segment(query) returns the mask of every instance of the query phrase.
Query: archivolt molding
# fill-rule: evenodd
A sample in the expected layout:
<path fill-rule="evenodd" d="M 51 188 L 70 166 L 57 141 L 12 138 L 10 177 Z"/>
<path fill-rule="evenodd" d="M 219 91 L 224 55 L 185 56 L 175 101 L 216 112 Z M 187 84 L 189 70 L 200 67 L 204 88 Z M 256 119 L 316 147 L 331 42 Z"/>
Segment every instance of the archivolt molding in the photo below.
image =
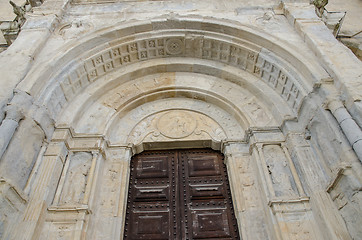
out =
<path fill-rule="evenodd" d="M 257 50 L 255 46 L 248 46 L 236 44 L 228 41 L 216 39 L 207 36 L 192 34 L 179 33 L 175 36 L 166 36 L 143 39 L 119 43 L 109 43 L 114 46 L 85 59 L 84 63 L 62 72 L 57 78 L 58 85 L 52 89 L 52 93 L 48 95 L 46 101 L 53 105 L 48 108 L 59 111 L 61 106 L 72 100 L 79 92 L 92 83 L 97 81 L 103 76 L 119 68 L 125 67 L 137 62 L 160 58 L 177 57 L 188 57 L 215 61 L 239 68 L 252 74 L 261 79 L 283 98 L 294 113 L 297 113 L 303 98 L 306 94 L 306 89 L 301 85 L 301 81 L 297 74 L 292 74 L 292 70 L 280 65 L 281 61 L 273 61 L 271 57 L 268 59 Z M 64 101 L 58 101 L 55 99 L 61 99 Z"/>
<path fill-rule="evenodd" d="M 139 106 L 131 111 L 123 117 L 115 116 L 113 121 L 106 134 L 108 141 L 112 144 L 120 145 L 130 143 L 138 145 L 144 142 L 173 141 L 206 140 L 217 142 L 228 139 L 243 139 L 245 136 L 245 131 L 234 117 L 224 110 L 214 105 L 197 100 L 180 98 L 175 98 L 171 99 L 162 99 Z M 168 117 L 171 123 L 162 124 L 162 120 Z M 175 127 L 179 125 L 180 129 L 176 131 Z"/>
<path fill-rule="evenodd" d="M 77 132 L 108 135 L 108 133 L 117 132 L 117 129 L 122 129 L 129 134 L 130 130 L 124 128 L 128 125 L 124 123 L 115 128 L 115 123 L 119 123 L 119 119 L 128 119 L 124 122 L 136 123 L 145 117 L 160 111 L 165 111 L 169 109 L 188 109 L 199 112 L 213 118 L 217 122 L 226 128 L 230 128 L 234 125 L 238 125 L 244 131 L 251 126 L 273 126 L 277 124 L 270 110 L 252 93 L 233 83 L 214 77 L 191 73 L 173 73 L 152 74 L 122 83 L 114 84 L 117 86 L 102 96 L 98 96 L 98 93 L 87 93 L 88 96 L 97 96 L 93 98 L 85 97 L 79 97 L 79 101 L 76 101 L 69 106 L 58 123 L 58 126 L 73 126 Z M 234 138 L 232 132 L 241 132 L 233 130 L 228 136 Z M 99 89 L 109 88 L 100 85 Z M 228 124 L 231 118 L 235 122 Z M 132 116 L 129 120 L 127 115 Z"/>
<path fill-rule="evenodd" d="M 213 19 L 208 23 L 188 19 L 170 20 L 164 20 L 142 23 L 124 24 L 117 28 L 111 28 L 106 33 L 98 31 L 79 41 L 81 44 L 69 46 L 65 53 L 55 57 L 54 61 L 59 63 L 32 71 L 18 87 L 39 94 L 39 101 L 46 105 L 54 119 L 58 118 L 60 112 L 66 106 L 88 86 L 101 80 L 110 79 L 103 77 L 112 75 L 118 69 L 126 69 L 137 63 L 145 63 L 154 59 L 190 58 L 215 62 L 247 72 L 258 78 L 273 91 L 278 94 L 296 115 L 303 99 L 310 90 L 315 79 L 316 67 L 312 70 L 302 63 L 304 58 L 296 58 L 289 47 L 277 45 L 277 39 L 244 26 L 238 26 Z M 285 61 L 293 62 L 298 66 L 297 70 Z M 47 85 L 42 86 L 42 81 L 47 81 Z M 191 69 L 185 71 L 197 71 L 197 69 Z M 273 49 L 273 53 L 266 49 Z M 282 57 L 277 56 L 279 53 Z"/>

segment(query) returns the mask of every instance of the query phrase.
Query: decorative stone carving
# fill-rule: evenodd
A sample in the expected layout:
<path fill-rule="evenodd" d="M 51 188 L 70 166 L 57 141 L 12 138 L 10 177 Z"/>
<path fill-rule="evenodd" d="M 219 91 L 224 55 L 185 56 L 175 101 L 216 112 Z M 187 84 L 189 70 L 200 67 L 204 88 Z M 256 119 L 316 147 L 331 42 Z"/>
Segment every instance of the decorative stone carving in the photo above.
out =
<path fill-rule="evenodd" d="M 298 196 L 298 193 L 295 182 L 292 175 L 291 171 L 289 167 L 288 161 L 283 151 L 280 146 L 276 145 L 266 145 L 263 149 L 265 160 L 269 173 L 272 183 L 276 197 L 287 197 Z"/>
<path fill-rule="evenodd" d="M 289 105 L 296 113 L 299 108 L 301 103 L 304 96 L 303 89 L 299 85 L 298 81 L 287 69 L 283 69 L 277 61 L 276 59 L 273 59 L 269 56 L 264 56 L 264 54 L 259 54 L 258 60 L 256 63 L 254 73 L 259 77 L 279 94 Z"/>
<path fill-rule="evenodd" d="M 47 213 L 46 220 L 43 226 L 41 234 L 36 239 L 43 240 L 55 240 L 76 239 L 80 239 L 84 238 L 84 232 L 87 227 L 86 217 L 89 213 L 89 210 L 87 208 L 77 207 L 67 207 L 63 208 L 50 208 Z"/>
<path fill-rule="evenodd" d="M 147 141 L 163 140 L 174 141 L 174 139 L 163 136 L 157 128 L 157 122 L 156 115 L 158 117 L 170 110 L 170 106 L 174 109 L 178 109 L 194 116 L 201 116 L 201 119 L 196 118 L 198 126 L 192 134 L 182 140 L 192 139 L 209 140 L 213 139 L 217 142 L 226 136 L 230 139 L 243 139 L 245 135 L 245 131 L 238 124 L 236 119 L 231 114 L 212 104 L 206 103 L 202 101 L 186 98 L 168 98 L 146 103 L 130 111 L 125 115 L 114 118 L 116 120 L 108 127 L 109 135 L 109 141 L 113 144 L 124 144 L 130 142 L 136 144 Z M 93 122 L 86 120 L 89 115 L 94 113 L 85 113 L 84 120 L 88 122 L 90 128 L 99 122 L 93 121 Z M 89 128 L 84 124 L 79 126 L 78 131 Z M 198 124 L 203 122 L 206 124 Z M 215 124 L 216 121 L 220 124 Z M 211 134 L 212 138 L 207 133 Z M 203 129 L 205 131 L 198 131 Z M 147 139 L 144 138 L 148 135 Z"/>
<path fill-rule="evenodd" d="M 132 131 L 128 140 L 136 145 L 140 144 L 142 142 L 164 141 L 168 141 L 176 139 L 190 140 L 195 139 L 212 139 L 215 141 L 220 141 L 226 138 L 224 130 L 212 119 L 202 114 L 190 111 L 180 110 L 168 110 L 170 111 L 157 113 L 141 121 Z"/>
<path fill-rule="evenodd" d="M 258 104 L 257 99 L 256 99 L 253 97 L 249 99 L 248 100 L 247 102 L 242 108 L 248 115 L 252 120 L 252 122 L 256 123 L 259 126 L 265 126 L 269 125 L 272 121 L 273 119 L 269 116 L 268 116 L 267 112 L 265 112 L 264 108 Z"/>
<path fill-rule="evenodd" d="M 90 167 L 92 160 L 92 154 L 85 152 L 79 152 L 72 155 L 68 161 L 70 161 L 69 166 L 64 184 L 62 191 L 61 197 L 59 203 L 60 204 L 68 205 L 81 204 L 84 195 L 88 177 Z"/>
<path fill-rule="evenodd" d="M 297 112 L 305 95 L 304 91 L 300 85 L 296 76 L 289 74 L 290 71 L 281 67 L 277 59 L 272 60 L 270 59 L 266 60 L 264 56 L 260 56 L 258 52 L 247 47 L 230 43 L 204 36 L 195 35 L 192 38 L 181 36 L 171 38 L 167 37 L 152 38 L 124 43 L 114 46 L 86 59 L 84 65 L 75 65 L 69 70 L 62 72 L 58 77 L 61 86 L 55 87 L 49 98 L 46 102 L 56 115 L 67 101 L 71 100 L 79 91 L 109 72 L 130 64 L 151 59 L 176 56 L 193 57 L 215 61 L 222 62 L 241 69 L 253 74 L 260 78 L 276 91 L 283 99 L 287 101 L 293 111 Z M 199 46 L 197 50 L 193 51 L 185 51 L 186 40 L 188 41 L 187 46 Z M 195 53 L 201 51 L 200 55 Z"/>
<path fill-rule="evenodd" d="M 259 194 L 257 193 L 257 189 L 255 176 L 253 176 L 254 170 L 251 165 L 251 160 L 249 156 L 244 156 L 242 159 L 241 157 L 238 163 L 239 165 L 239 172 L 238 170 L 242 190 L 245 198 L 245 207 L 248 208 L 255 208 L 258 204 L 260 200 L 259 198 Z"/>
<path fill-rule="evenodd" d="M 311 231 L 313 231 L 313 228 L 309 222 L 303 221 L 298 221 L 294 222 L 290 221 L 291 222 L 287 224 L 287 227 L 290 233 L 290 239 L 297 240 L 304 240 L 317 239 L 313 235 Z"/>
<path fill-rule="evenodd" d="M 188 136 L 194 132 L 197 125 L 197 121 L 196 120 L 193 116 L 188 113 L 184 111 L 169 111 L 161 116 L 158 120 L 157 123 L 157 128 L 165 137 L 178 139 L 179 138 L 184 138 Z"/>
<path fill-rule="evenodd" d="M 89 31 L 92 27 L 93 26 L 89 23 L 85 23 L 79 20 L 80 21 L 75 21 L 61 25 L 59 28 L 58 33 L 60 35 L 65 39 L 69 39 L 74 38 L 83 34 Z"/>
<path fill-rule="evenodd" d="M 322 17 L 323 13 L 325 9 L 325 7 L 328 3 L 328 0 L 313 0 L 313 2 L 312 2 L 315 6 L 316 9 L 315 10 L 316 14 L 320 17 Z"/>
<path fill-rule="evenodd" d="M 166 52 L 171 55 L 176 55 L 181 54 L 184 50 L 184 44 L 182 40 L 177 38 L 174 38 L 166 40 Z"/>
<path fill-rule="evenodd" d="M 42 2 L 42 0 L 40 2 L 36 0 L 29 0 L 31 1 L 26 1 L 20 6 L 16 5 L 13 1 L 9 1 L 13 8 L 13 11 L 16 16 L 14 20 L 12 21 L 0 21 L 0 29 L 2 32 L 6 41 L 7 45 L 7 47 L 11 45 L 15 40 L 20 32 L 21 28 L 24 24 L 26 20 L 26 13 L 31 11 L 33 6 L 39 6 Z"/>

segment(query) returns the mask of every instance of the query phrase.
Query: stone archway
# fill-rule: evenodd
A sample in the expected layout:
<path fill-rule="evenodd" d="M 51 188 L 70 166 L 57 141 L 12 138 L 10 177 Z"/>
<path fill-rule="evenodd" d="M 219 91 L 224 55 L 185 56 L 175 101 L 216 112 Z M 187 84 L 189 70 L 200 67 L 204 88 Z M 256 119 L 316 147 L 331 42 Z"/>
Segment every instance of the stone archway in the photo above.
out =
<path fill-rule="evenodd" d="M 96 37 L 91 34 L 83 39 L 82 43 L 54 58 L 55 65 L 34 69 L 18 87 L 35 95 L 37 104 L 43 104 L 47 107 L 50 117 L 56 121 L 56 128 L 50 144 L 45 152 L 35 180 L 37 188 L 34 192 L 24 215 L 23 224 L 27 230 L 18 234 L 46 240 L 50 236 L 68 237 L 72 239 L 90 238 L 117 239 L 122 236 L 126 202 L 130 158 L 146 149 L 209 147 L 223 151 L 229 173 L 239 227 L 243 239 L 292 239 L 296 237 L 311 239 L 321 239 L 322 235 L 317 226 L 329 224 L 326 211 L 322 210 L 322 220 L 316 218 L 311 206 L 291 157 L 291 151 L 299 157 L 314 159 L 309 147 L 300 136 L 286 136 L 304 146 L 302 150 L 288 149 L 281 127 L 288 120 L 297 118 L 304 99 L 323 73 L 318 64 L 312 68 L 302 63 L 303 57 L 288 48 L 276 44 L 263 33 L 216 21 L 208 24 L 181 19 L 175 27 L 173 20 L 149 24 L 141 23 L 101 33 Z M 73 177 L 81 179 L 82 190 L 73 192 L 71 197 L 67 196 L 66 186 Z M 188 124 L 189 128 L 177 125 L 180 114 L 183 122 Z M 46 191 L 51 183 L 54 189 Z"/>

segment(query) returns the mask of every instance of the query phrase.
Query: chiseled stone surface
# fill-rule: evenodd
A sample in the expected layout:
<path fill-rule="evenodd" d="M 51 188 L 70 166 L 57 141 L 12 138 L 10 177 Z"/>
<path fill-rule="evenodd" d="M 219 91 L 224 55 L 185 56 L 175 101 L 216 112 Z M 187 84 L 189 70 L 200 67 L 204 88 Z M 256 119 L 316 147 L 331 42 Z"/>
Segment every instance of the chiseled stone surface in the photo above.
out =
<path fill-rule="evenodd" d="M 334 37 L 308 0 L 268 1 L 263 0 L 201 1 L 162 0 L 158 1 L 47 0 L 27 14 L 27 19 L 17 39 L 0 57 L 0 239 L 122 239 L 124 229 L 131 157 L 145 150 L 210 147 L 224 154 L 241 239 L 283 239 L 359 239 L 361 235 L 362 207 L 361 122 L 362 65 L 360 61 Z"/>

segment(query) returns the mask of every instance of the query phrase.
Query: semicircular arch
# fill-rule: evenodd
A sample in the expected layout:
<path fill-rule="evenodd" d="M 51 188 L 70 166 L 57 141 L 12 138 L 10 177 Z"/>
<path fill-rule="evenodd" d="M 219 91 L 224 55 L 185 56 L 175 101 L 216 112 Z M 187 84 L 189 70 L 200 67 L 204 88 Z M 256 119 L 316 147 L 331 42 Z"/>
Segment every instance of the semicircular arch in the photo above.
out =
<path fill-rule="evenodd" d="M 130 73 L 125 79 L 136 79 L 132 74 L 150 74 L 148 69 L 153 68 L 155 72 L 188 72 L 208 74 L 245 87 L 252 92 L 257 100 L 262 102 L 271 110 L 278 125 L 283 121 L 296 116 L 305 96 L 310 92 L 319 72 L 318 64 L 305 65 L 301 56 L 287 46 L 281 46 L 276 43 L 278 39 L 246 26 L 239 26 L 213 19 L 208 23 L 192 20 L 180 19 L 175 26 L 175 21 L 161 20 L 150 23 L 139 22 L 129 25 L 125 24 L 120 27 L 98 31 L 83 38 L 79 44 L 62 54 L 56 57 L 55 64 L 50 68 L 46 66 L 30 73 L 18 87 L 23 88 L 30 86 L 26 91 L 33 92 L 38 95 L 38 102 L 47 106 L 53 119 L 62 125 L 60 113 L 66 111 L 63 116 L 75 118 L 79 118 L 83 110 L 79 109 L 75 112 L 64 110 L 83 95 L 89 95 L 85 98 L 94 100 L 95 96 L 88 96 L 96 93 L 102 95 L 112 85 L 122 72 Z M 95 90 L 98 86 L 106 87 L 101 90 Z M 244 127 L 251 124 L 244 121 Z M 84 89 L 93 89 L 86 93 Z M 33 74 L 40 77 L 32 78 Z"/>

